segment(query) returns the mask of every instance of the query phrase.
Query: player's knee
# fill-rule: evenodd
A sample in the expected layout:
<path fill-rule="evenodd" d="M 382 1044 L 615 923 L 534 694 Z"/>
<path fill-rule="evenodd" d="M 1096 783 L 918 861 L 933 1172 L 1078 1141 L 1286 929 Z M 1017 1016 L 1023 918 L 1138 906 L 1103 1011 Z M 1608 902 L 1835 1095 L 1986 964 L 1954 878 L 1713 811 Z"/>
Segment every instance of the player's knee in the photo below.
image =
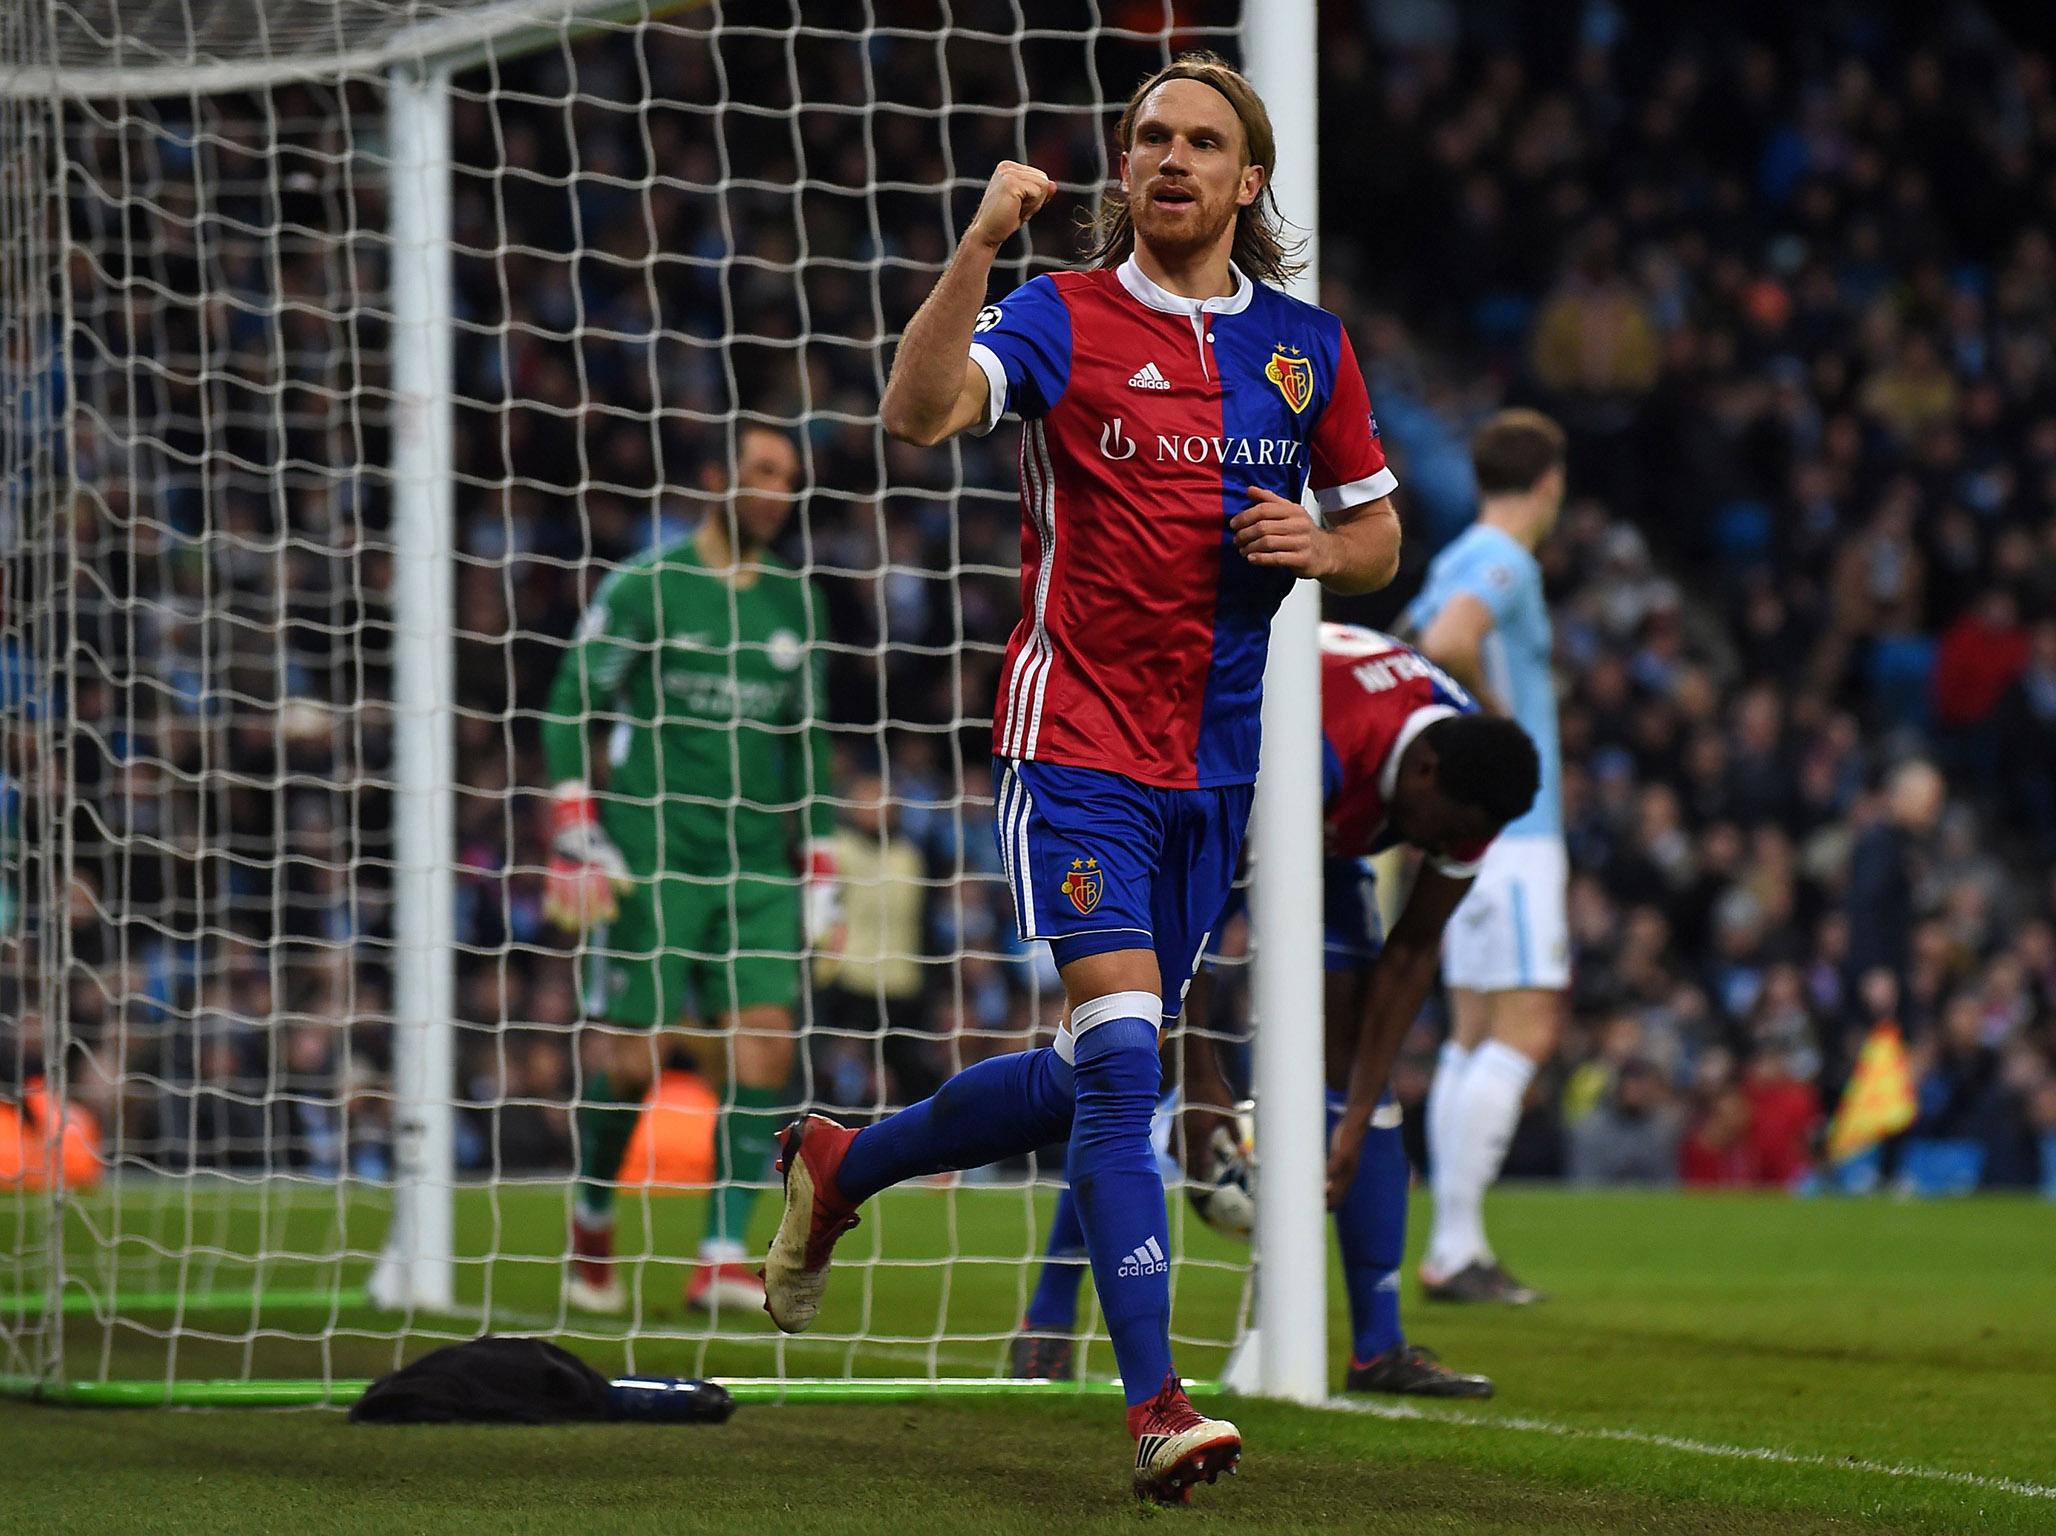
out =
<path fill-rule="evenodd" d="M 1474 1049 L 1495 1031 L 1497 1023 L 1491 994 L 1468 988 L 1451 987 L 1449 994 L 1451 1039 L 1465 1050 Z"/>
<path fill-rule="evenodd" d="M 1073 1063 L 1078 1084 L 1082 1089 L 1088 1081 L 1100 1091 L 1140 1097 L 1153 1109 L 1161 1083 L 1161 1058 L 1157 1046 L 1157 1026 L 1154 1019 L 1125 1016 L 1088 1024 L 1074 1036 Z M 1074 1031 L 1077 1026 L 1078 1011 L 1074 1011 Z"/>
<path fill-rule="evenodd" d="M 1077 1108 L 1073 1129 L 1073 1146 L 1083 1152 L 1147 1149 L 1152 1119 L 1162 1079 L 1154 1019 L 1126 1016 L 1091 1024 L 1075 1039 L 1074 1054 Z"/>
<path fill-rule="evenodd" d="M 1491 1037 L 1539 1064 L 1546 1062 L 1556 1049 L 1562 1032 L 1563 1014 L 1561 994 L 1541 990 L 1502 994 L 1493 1021 Z"/>

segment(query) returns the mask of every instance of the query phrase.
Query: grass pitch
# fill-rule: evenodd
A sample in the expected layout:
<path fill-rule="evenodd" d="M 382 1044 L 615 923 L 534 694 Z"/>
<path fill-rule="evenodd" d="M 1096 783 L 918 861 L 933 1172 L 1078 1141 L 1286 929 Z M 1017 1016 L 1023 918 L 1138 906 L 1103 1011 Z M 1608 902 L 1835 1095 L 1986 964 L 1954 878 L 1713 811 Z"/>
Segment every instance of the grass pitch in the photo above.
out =
<path fill-rule="evenodd" d="M 2056 1205 L 1998 1199 L 1922 1205 L 1522 1189 L 1495 1195 L 1489 1217 L 1503 1253 L 1553 1299 L 1529 1312 L 1429 1307 L 1406 1289 L 1409 1335 L 1499 1382 L 1495 1401 L 1456 1409 L 1379 1399 L 1352 1413 L 1223 1400 L 1250 1442 L 1244 1472 L 1179 1513 L 1142 1510 L 1128 1498 L 1117 1405 L 1099 1398 L 745 1408 L 724 1428 L 356 1429 L 332 1413 L 111 1411 L 0 1404 L 0 1530 L 596 1530 L 881 1532 L 1129 1530 L 1162 1519 L 1247 1531 L 2056 1532 Z M 1045 1203 L 1012 1188 L 900 1193 L 850 1242 L 883 1261 L 838 1277 L 823 1341 L 778 1342 L 749 1318 L 707 1332 L 677 1308 L 678 1267 L 653 1259 L 639 1273 L 646 1329 L 632 1345 L 602 1323 L 579 1322 L 569 1342 L 600 1364 L 739 1375 L 842 1372 L 987 1374 L 996 1371 Z M 476 1325 L 463 1318 L 396 1320 L 355 1306 L 316 1314 L 243 1302 L 187 1313 L 175 1345 L 165 1312 L 118 1322 L 81 1305 L 64 1320 L 73 1375 L 362 1375 Z M 78 1210 L 65 1244 L 75 1271 L 89 1255 L 128 1289 L 173 1277 L 190 1296 L 248 1286 L 251 1222 L 264 1224 L 267 1286 L 355 1285 L 384 1213 L 315 1200 L 283 1210 Z M 459 1222 L 472 1251 L 498 1255 L 465 1268 L 460 1288 L 505 1326 L 552 1323 L 562 1192 L 538 1188 L 467 1197 Z M 1194 1229 L 1181 1236 L 1202 1261 L 1179 1274 L 1180 1365 L 1194 1376 L 1214 1371 L 1241 1292 L 1228 1252 Z M 661 1201 L 628 1215 L 624 1248 L 684 1253 L 698 1225 L 691 1201 Z M 24 1274 L 47 1239 L 0 1206 L 0 1257 Z M 339 1230 L 353 1254 L 324 1275 L 319 1254 Z M 860 1327 L 896 1341 L 869 1347 L 833 1337 Z M 909 1259 L 974 1254 L 946 1268 Z M 1330 1338 L 1344 1338 L 1338 1284 Z"/>

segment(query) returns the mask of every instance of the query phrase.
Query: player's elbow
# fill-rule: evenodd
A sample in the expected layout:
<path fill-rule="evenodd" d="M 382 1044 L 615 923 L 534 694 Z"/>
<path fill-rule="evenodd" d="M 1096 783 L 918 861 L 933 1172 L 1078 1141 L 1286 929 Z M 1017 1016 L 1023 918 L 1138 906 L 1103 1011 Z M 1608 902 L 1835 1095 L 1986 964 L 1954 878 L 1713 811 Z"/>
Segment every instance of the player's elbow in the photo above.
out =
<path fill-rule="evenodd" d="M 1400 562 L 1399 542 L 1396 527 L 1390 538 L 1373 541 L 1350 565 L 1327 579 L 1323 584 L 1330 590 L 1344 596 L 1361 595 L 1378 591 L 1391 584 L 1398 574 Z"/>
<path fill-rule="evenodd" d="M 1411 981 L 1425 975 L 1432 982 L 1433 975 L 1439 972 L 1442 950 L 1440 925 L 1436 925 L 1433 932 L 1428 932 L 1425 925 L 1407 925 L 1402 922 L 1388 938 L 1383 952 L 1385 962 L 1393 967 L 1397 973 Z"/>
<path fill-rule="evenodd" d="M 1339 568 L 1324 578 L 1323 585 L 1340 595 L 1359 595 L 1380 590 L 1395 580 L 1400 566 L 1401 528 L 1387 498 L 1350 518 L 1339 531 L 1345 556 Z"/>
<path fill-rule="evenodd" d="M 884 431 L 895 440 L 923 447 L 933 447 L 951 436 L 949 411 L 929 409 L 911 397 L 896 378 L 887 388 L 880 405 L 880 418 Z"/>
<path fill-rule="evenodd" d="M 931 446 L 940 439 L 929 430 L 929 424 L 921 419 L 919 415 L 897 400 L 889 392 L 881 403 L 881 424 L 887 435 L 895 440 L 921 446 Z"/>
<path fill-rule="evenodd" d="M 888 435 L 898 441 L 921 447 L 935 447 L 953 435 L 947 420 L 918 417 L 903 412 L 884 417 L 884 428 Z"/>
<path fill-rule="evenodd" d="M 1379 590 L 1391 584 L 1400 572 L 1402 533 L 1398 517 L 1388 511 L 1374 524 L 1378 537 L 1367 590 Z"/>
<path fill-rule="evenodd" d="M 1397 577 L 1400 567 L 1399 537 L 1395 526 L 1392 537 L 1387 545 L 1382 549 L 1366 571 L 1363 585 L 1356 592 L 1374 592 L 1389 586 Z"/>

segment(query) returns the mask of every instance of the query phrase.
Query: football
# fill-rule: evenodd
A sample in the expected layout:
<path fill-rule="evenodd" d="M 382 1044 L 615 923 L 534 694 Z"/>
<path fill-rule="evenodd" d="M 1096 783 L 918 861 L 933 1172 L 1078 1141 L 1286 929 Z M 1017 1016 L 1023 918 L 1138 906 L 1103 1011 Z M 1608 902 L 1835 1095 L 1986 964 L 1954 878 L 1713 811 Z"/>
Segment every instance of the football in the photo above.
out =
<path fill-rule="evenodd" d="M 1187 1197 L 1193 1209 L 1212 1230 L 1245 1243 L 1253 1240 L 1255 1207 L 1252 1180 L 1255 1159 L 1253 1103 L 1245 1102 L 1237 1106 L 1233 1123 L 1218 1122 L 1210 1135 L 1203 1165 L 1204 1177 L 1187 1184 Z"/>

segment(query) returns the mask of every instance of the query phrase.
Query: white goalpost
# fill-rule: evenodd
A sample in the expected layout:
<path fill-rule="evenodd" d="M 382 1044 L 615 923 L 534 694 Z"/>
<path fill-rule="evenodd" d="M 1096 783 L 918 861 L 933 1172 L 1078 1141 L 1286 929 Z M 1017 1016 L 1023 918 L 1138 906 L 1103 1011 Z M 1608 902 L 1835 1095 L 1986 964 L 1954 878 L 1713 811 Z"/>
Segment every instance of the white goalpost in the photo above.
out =
<path fill-rule="evenodd" d="M 622 1318 L 574 1312 L 562 1299 L 572 1130 L 592 1068 L 577 979 L 591 947 L 540 918 L 549 789 L 537 737 L 550 681 L 578 615 L 607 574 L 685 532 L 737 461 L 739 425 L 769 424 L 801 450 L 804 499 L 778 546 L 823 597 L 823 697 L 857 947 L 842 961 L 806 950 L 790 1107 L 875 1115 L 978 1057 L 1048 1039 L 1062 1001 L 1047 962 L 1013 940 L 985 760 L 993 679 L 1019 600 L 1012 428 L 923 456 L 887 443 L 875 417 L 893 342 L 999 157 L 1049 165 L 1061 196 L 1006 259 L 1005 285 L 1070 260 L 1072 225 L 1110 178 L 1110 128 L 1136 78 L 1188 47 L 1238 56 L 1274 111 L 1283 212 L 1311 238 L 1315 220 L 1313 0 L 1135 6 L 1108 0 L 33 0 L 0 16 L 0 1159 L 0 1390 L 80 1401 L 337 1403 L 420 1350 L 487 1331 L 545 1333 L 625 1370 L 719 1376 L 763 1397 L 1000 1389 L 1061 1172 L 1041 1159 L 887 1196 L 845 1244 L 820 1329 L 788 1340 L 757 1316 L 689 1313 L 679 1296 L 734 1079 L 733 1043 L 696 1017 L 656 1047 L 665 1070 L 620 1173 L 618 1253 L 631 1304 Z M 1317 592 L 1303 585 L 1275 625 L 1257 806 L 1252 983 L 1262 1274 L 1173 1195 L 1174 1339 L 1186 1373 L 1309 1402 L 1326 1396 L 1318 787 L 1318 741 Z M 1112 1371 L 1085 1286 L 1084 1391 Z"/>
<path fill-rule="evenodd" d="M 454 1301 L 451 1267 L 454 1166 L 450 1087 L 454 1082 L 453 885 L 450 863 L 437 853 L 454 847 L 454 789 L 452 647 L 454 418 L 452 402 L 449 69 L 439 62 L 396 65 L 387 76 L 392 299 L 396 781 L 394 1134 L 395 1198 L 391 1231 L 368 1290 L 377 1306 L 448 1309 Z"/>
<path fill-rule="evenodd" d="M 1255 1384 L 1266 1395 L 1316 1403 L 1327 1396 L 1324 1030 L 1321 775 L 1319 753 L 1290 746 L 1321 741 L 1319 650 L 1320 594 L 1312 583 L 1300 582 L 1273 622 L 1262 709 L 1265 747 L 1253 814 L 1252 913 L 1263 934 L 1254 965 L 1255 1086 L 1260 1169 L 1256 1250 L 1264 1265 L 1256 1305 Z M 1307 241 L 1295 296 L 1318 301 L 1316 0 L 1275 0 L 1264 6 L 1262 24 L 1244 28 L 1245 67 L 1273 114 L 1278 146 L 1275 197 Z M 1235 1371 L 1230 1382 L 1247 1386 L 1248 1375 Z"/>

